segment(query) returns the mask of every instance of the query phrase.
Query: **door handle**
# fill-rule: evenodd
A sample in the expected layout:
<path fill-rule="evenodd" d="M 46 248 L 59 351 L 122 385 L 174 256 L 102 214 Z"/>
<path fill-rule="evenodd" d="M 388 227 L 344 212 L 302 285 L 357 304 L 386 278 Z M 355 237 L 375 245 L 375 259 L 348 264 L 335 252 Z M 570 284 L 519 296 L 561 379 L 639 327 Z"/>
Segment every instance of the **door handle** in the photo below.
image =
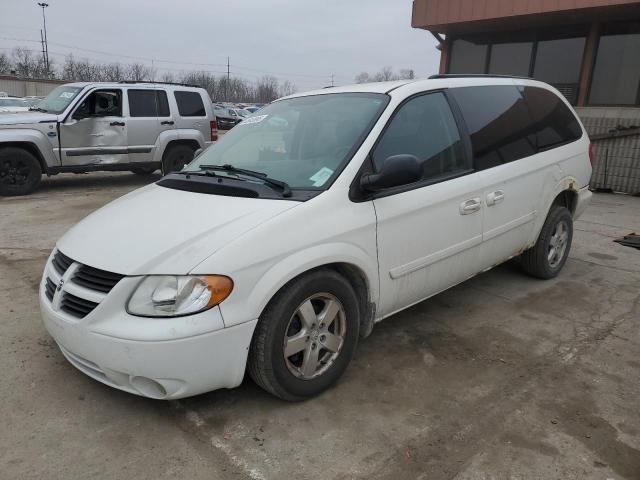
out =
<path fill-rule="evenodd" d="M 110 126 L 125 126 L 125 124 L 124 122 L 114 121 L 110 123 Z"/>
<path fill-rule="evenodd" d="M 487 206 L 492 206 L 501 202 L 504 200 L 504 192 L 501 190 L 497 190 L 488 194 L 487 195 L 486 200 Z"/>
<path fill-rule="evenodd" d="M 481 207 L 481 201 L 479 197 L 477 197 L 465 201 L 460 204 L 460 215 L 467 215 L 479 211 Z"/>
<path fill-rule="evenodd" d="M 163 121 L 162 120 L 161 125 L 174 125 L 174 121 Z"/>

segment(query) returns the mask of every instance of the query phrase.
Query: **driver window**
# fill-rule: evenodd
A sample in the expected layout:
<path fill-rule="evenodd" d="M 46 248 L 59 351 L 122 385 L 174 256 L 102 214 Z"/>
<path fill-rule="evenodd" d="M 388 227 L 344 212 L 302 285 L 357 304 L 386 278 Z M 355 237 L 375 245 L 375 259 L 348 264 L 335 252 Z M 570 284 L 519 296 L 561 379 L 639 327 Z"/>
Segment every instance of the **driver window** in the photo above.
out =
<path fill-rule="evenodd" d="M 122 117 L 122 90 L 99 90 L 93 92 L 83 100 L 74 113 L 73 118 L 78 120 L 83 118 L 106 117 Z"/>
<path fill-rule="evenodd" d="M 375 149 L 372 156 L 375 169 L 379 171 L 385 159 L 393 155 L 408 154 L 416 156 L 419 160 L 422 172 L 422 180 L 428 180 L 446 174 L 471 169 L 470 161 L 466 157 L 459 133 L 454 118 L 447 101 L 443 94 L 438 92 L 419 96 L 410 100 L 400 107 L 395 114 Z"/>

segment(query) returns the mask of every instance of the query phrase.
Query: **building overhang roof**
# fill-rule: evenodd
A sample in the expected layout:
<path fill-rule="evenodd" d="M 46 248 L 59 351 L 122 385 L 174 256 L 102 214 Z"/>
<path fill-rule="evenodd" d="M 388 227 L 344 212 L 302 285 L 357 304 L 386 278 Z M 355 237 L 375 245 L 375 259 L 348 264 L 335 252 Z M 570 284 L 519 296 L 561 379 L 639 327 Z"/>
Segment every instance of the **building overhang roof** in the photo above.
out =
<path fill-rule="evenodd" d="M 451 34 L 471 34 L 499 30 L 510 30 L 555 25 L 589 23 L 596 21 L 609 21 L 631 19 L 640 19 L 640 1 L 624 0 L 559 0 L 552 2 L 517 0 L 506 2 L 495 0 L 413 0 L 412 26 L 436 33 Z"/>

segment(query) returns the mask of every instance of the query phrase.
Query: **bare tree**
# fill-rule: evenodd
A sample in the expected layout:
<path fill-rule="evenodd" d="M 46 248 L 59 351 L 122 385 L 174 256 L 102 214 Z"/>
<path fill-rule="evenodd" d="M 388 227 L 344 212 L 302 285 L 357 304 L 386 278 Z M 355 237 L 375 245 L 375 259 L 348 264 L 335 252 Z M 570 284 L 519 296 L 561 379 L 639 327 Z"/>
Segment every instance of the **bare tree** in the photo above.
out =
<path fill-rule="evenodd" d="M 368 72 L 362 72 L 355 77 L 355 82 L 359 84 L 363 83 L 367 83 L 371 81 L 370 76 Z"/>
<path fill-rule="evenodd" d="M 285 80 L 279 88 L 279 96 L 282 97 L 290 95 L 296 93 L 296 88 L 294 84 L 289 80 Z"/>
<path fill-rule="evenodd" d="M 140 63 L 133 63 L 125 66 L 124 76 L 126 80 L 135 81 L 149 81 L 153 80 L 156 72 L 152 68 Z"/>
<path fill-rule="evenodd" d="M 255 101 L 262 103 L 268 103 L 272 101 L 278 97 L 278 80 L 274 77 L 269 75 L 265 75 L 258 80 L 256 84 Z"/>
<path fill-rule="evenodd" d="M 374 82 L 389 81 L 403 79 L 415 79 L 415 73 L 413 69 L 406 68 L 400 70 L 399 74 L 395 73 L 390 66 L 385 66 L 378 72 L 372 75 L 367 72 L 363 72 L 357 75 L 355 78 L 356 83 L 363 83 Z"/>
<path fill-rule="evenodd" d="M 0 73 L 7 73 L 11 71 L 12 67 L 12 63 L 8 56 L 4 53 L 0 53 Z"/>
<path fill-rule="evenodd" d="M 277 98 L 295 93 L 297 88 L 290 80 L 280 81 L 275 77 L 266 75 L 254 83 L 240 77 L 222 75 L 218 76 L 206 71 L 175 73 L 167 72 L 158 78 L 165 82 L 179 82 L 201 86 L 206 89 L 212 99 L 219 101 L 268 103 Z M 49 75 L 57 73 L 60 78 L 70 81 L 154 81 L 157 77 L 157 71 L 147 65 L 140 63 L 125 65 L 118 63 L 100 63 L 85 59 L 77 59 L 70 53 L 58 70 L 54 66 Z M 0 53 L 0 72 L 15 70 L 19 76 L 37 78 L 46 77 L 47 73 L 43 59 L 28 48 L 18 47 L 12 53 L 11 57 Z"/>
<path fill-rule="evenodd" d="M 400 72 L 400 79 L 414 79 L 415 77 L 415 73 L 413 69 L 401 69 Z"/>
<path fill-rule="evenodd" d="M 47 76 L 46 68 L 42 57 L 34 57 L 31 50 L 23 47 L 17 47 L 12 51 L 13 66 L 18 76 L 24 77 L 41 78 Z"/>

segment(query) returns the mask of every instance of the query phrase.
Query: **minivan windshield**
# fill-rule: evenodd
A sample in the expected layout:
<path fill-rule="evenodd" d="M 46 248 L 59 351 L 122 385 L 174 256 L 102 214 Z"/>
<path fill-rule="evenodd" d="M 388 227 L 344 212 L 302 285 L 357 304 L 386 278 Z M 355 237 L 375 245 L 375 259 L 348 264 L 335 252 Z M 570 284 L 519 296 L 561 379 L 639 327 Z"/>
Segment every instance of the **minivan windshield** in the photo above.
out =
<path fill-rule="evenodd" d="M 236 169 L 243 169 L 262 173 L 268 178 L 284 182 L 292 189 L 326 189 L 354 152 L 388 103 L 389 98 L 386 94 L 363 93 L 335 93 L 293 98 L 275 102 L 246 118 L 216 143 L 207 149 L 183 170 L 188 172 L 204 171 L 213 166 L 228 166 L 226 171 L 216 171 L 216 174 L 243 177 Z"/>
<path fill-rule="evenodd" d="M 46 97 L 36 104 L 33 108 L 51 113 L 58 114 L 62 113 L 79 93 L 82 89 L 82 87 L 63 85 L 51 91 Z"/>

